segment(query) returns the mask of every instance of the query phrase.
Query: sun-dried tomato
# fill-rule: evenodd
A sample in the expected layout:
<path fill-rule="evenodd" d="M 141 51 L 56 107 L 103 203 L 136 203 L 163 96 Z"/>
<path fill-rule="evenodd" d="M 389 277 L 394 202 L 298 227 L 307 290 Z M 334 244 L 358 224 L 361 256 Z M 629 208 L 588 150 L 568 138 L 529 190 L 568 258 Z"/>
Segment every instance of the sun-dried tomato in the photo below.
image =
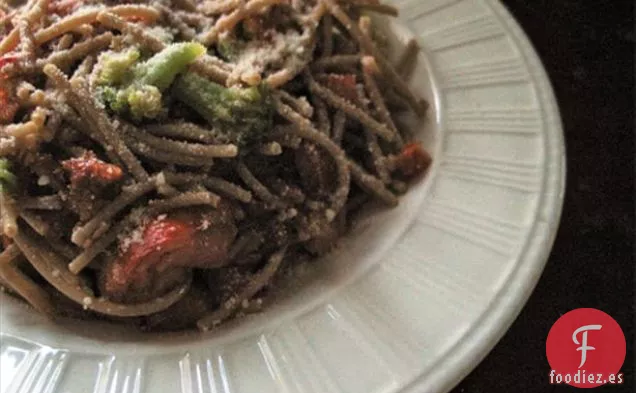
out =
<path fill-rule="evenodd" d="M 20 55 L 15 53 L 10 53 L 0 57 L 0 69 L 2 69 L 5 65 L 10 64 L 17 62 L 20 58 Z"/>
<path fill-rule="evenodd" d="M 15 99 L 8 90 L 8 88 L 0 83 L 0 124 L 7 124 L 12 122 L 19 108 L 19 105 Z"/>
<path fill-rule="evenodd" d="M 122 270 L 124 274 L 129 275 L 142 263 L 152 265 L 158 262 L 161 258 L 183 247 L 188 247 L 196 234 L 197 230 L 193 223 L 177 219 L 157 219 L 145 228 L 142 241 L 131 245 L 129 251 L 124 257 L 125 262 Z M 175 258 L 179 258 L 179 254 L 174 254 Z"/>
<path fill-rule="evenodd" d="M 63 168 L 70 172 L 71 183 L 76 184 L 84 180 L 95 180 L 102 184 L 112 183 L 119 180 L 123 177 L 123 172 L 121 168 L 115 165 L 107 163 L 97 158 L 93 152 L 87 151 L 80 157 L 67 160 L 62 163 Z"/>
<path fill-rule="evenodd" d="M 333 74 L 328 74 L 328 75 L 326 84 L 328 88 L 338 95 L 350 101 L 355 102 L 358 98 L 358 94 L 356 86 L 356 74 Z"/>
<path fill-rule="evenodd" d="M 102 285 L 107 294 L 118 296 L 124 295 L 128 290 L 134 291 L 150 286 L 150 281 L 157 278 L 152 273 L 160 274 L 174 268 L 197 267 L 220 267 L 226 262 L 230 246 L 234 240 L 237 230 L 229 208 L 223 204 L 218 209 L 177 211 L 165 216 L 154 217 L 150 223 L 136 229 L 131 235 L 120 243 L 121 254 L 115 261 L 106 267 Z"/>
<path fill-rule="evenodd" d="M 400 171 L 405 177 L 410 178 L 415 177 L 425 172 L 431 164 L 432 160 L 431 156 L 426 152 L 420 143 L 414 142 L 404 146 L 401 152 L 396 159 L 396 169 Z"/>

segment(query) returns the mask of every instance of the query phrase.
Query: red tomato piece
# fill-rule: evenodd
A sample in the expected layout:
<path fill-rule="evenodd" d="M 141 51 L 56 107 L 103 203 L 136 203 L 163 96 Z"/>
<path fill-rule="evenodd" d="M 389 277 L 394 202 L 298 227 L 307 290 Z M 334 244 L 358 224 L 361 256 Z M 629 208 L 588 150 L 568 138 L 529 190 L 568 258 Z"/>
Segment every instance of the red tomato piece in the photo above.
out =
<path fill-rule="evenodd" d="M 19 108 L 19 104 L 11 96 L 10 92 L 4 87 L 0 83 L 0 124 L 7 124 L 12 122 Z"/>
<path fill-rule="evenodd" d="M 425 172 L 431 164 L 432 160 L 431 156 L 425 151 L 420 143 L 414 142 L 404 146 L 396 161 L 396 169 L 400 171 L 406 177 L 411 178 L 419 175 Z"/>
<path fill-rule="evenodd" d="M 327 80 L 327 87 L 335 93 L 340 96 L 350 101 L 354 102 L 358 100 L 358 95 L 356 85 L 356 74 L 329 74 Z"/>
<path fill-rule="evenodd" d="M 17 62 L 20 58 L 21 56 L 17 54 L 13 53 L 11 53 L 0 57 L 0 69 L 6 65 L 9 64 Z"/>
<path fill-rule="evenodd" d="M 162 274 L 169 276 L 169 270 L 190 267 L 206 268 L 223 266 L 226 262 L 229 250 L 237 231 L 229 208 L 221 204 L 218 209 L 196 210 L 184 210 L 153 218 L 149 223 L 136 229 L 128 238 L 120 243 L 120 256 L 105 268 L 102 287 L 106 295 L 120 297 L 135 293 L 151 287 L 153 280 L 161 279 Z"/>
<path fill-rule="evenodd" d="M 81 157 L 67 160 L 62 163 L 63 168 L 69 171 L 71 176 L 71 182 L 75 184 L 86 179 L 95 180 L 103 184 L 111 183 L 120 180 L 123 176 L 123 172 L 121 168 L 115 165 L 107 163 L 97 158 L 94 153 L 89 151 L 84 153 Z"/>

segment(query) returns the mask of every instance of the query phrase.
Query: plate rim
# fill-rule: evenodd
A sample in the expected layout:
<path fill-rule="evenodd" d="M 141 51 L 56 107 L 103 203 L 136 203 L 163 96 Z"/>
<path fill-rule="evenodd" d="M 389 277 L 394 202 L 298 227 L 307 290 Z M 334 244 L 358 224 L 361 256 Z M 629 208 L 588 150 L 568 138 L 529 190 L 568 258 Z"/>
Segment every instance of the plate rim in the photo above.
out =
<path fill-rule="evenodd" d="M 553 247 L 561 220 L 565 196 L 567 172 L 567 154 L 564 139 L 564 131 L 558 103 L 549 75 L 536 49 L 518 21 L 500 0 L 482 0 L 507 29 L 525 61 L 529 65 L 528 69 L 538 96 L 544 99 L 539 101 L 543 122 L 546 127 L 545 135 L 553 138 L 550 151 L 545 152 L 544 158 L 553 155 L 552 165 L 557 167 L 552 170 L 555 179 L 544 178 L 544 186 L 550 182 L 555 189 L 551 192 L 546 192 L 547 187 L 541 192 L 531 230 L 519 255 L 517 263 L 507 282 L 491 300 L 490 305 L 474 324 L 442 357 L 429 373 L 422 373 L 400 389 L 398 393 L 412 393 L 431 392 L 448 393 L 469 375 L 497 345 L 520 314 L 533 292 L 543 273 Z M 548 224 L 547 242 L 531 246 L 531 241 L 539 236 L 537 227 L 539 223 Z M 538 253 L 532 259 L 527 256 L 532 247 L 538 248 Z M 542 217 L 542 213 L 547 210 L 549 215 Z"/>

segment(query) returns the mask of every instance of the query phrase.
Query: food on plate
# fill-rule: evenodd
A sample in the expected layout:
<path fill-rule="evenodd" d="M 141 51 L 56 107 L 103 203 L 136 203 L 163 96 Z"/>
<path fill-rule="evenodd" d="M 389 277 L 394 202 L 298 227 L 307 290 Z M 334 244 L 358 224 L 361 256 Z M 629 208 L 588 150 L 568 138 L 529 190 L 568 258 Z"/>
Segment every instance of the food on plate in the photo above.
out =
<path fill-rule="evenodd" d="M 403 114 L 425 117 L 428 103 L 413 94 L 406 81 L 420 49 L 411 41 L 395 63 L 386 58 L 386 39 L 375 29 L 368 13 L 397 14 L 396 9 L 373 0 L 161 0 L 132 2 L 75 0 L 18 0 L 0 3 L 0 285 L 47 316 L 109 320 L 149 330 L 209 329 L 232 317 L 259 310 L 285 269 L 329 252 L 349 228 L 354 213 L 373 200 L 392 208 L 413 180 L 423 175 L 432 162 L 428 152 L 397 119 Z"/>

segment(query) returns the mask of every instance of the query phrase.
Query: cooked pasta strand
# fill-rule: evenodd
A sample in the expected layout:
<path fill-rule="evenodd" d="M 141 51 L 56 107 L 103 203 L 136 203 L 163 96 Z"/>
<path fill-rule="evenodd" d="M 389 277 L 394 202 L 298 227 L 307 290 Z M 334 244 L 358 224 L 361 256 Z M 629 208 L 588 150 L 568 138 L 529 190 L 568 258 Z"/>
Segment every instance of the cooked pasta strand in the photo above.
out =
<path fill-rule="evenodd" d="M 59 68 L 52 64 L 49 64 L 44 67 L 43 71 L 67 94 L 71 97 L 70 102 L 81 116 L 99 131 L 102 139 L 98 142 L 107 142 L 103 147 L 108 151 L 112 149 L 126 165 L 136 179 L 142 181 L 148 179 L 148 174 L 137 159 L 128 148 L 115 130 L 111 122 L 107 117 L 105 113 L 98 108 L 86 88 L 83 79 L 79 78 L 73 81 L 77 83 L 71 83 L 62 72 Z"/>
<path fill-rule="evenodd" d="M 19 27 L 15 26 L 8 35 L 7 34 L 1 42 L 0 40 L 0 56 L 12 51 L 16 48 L 19 43 L 20 39 L 20 34 Z M 35 23 L 46 11 L 48 7 L 49 0 L 38 0 L 33 6 L 26 14 L 24 18 L 29 24 Z"/>
<path fill-rule="evenodd" d="M 12 244 L 0 254 L 0 279 L 12 290 L 21 296 L 29 304 L 38 311 L 49 317 L 55 316 L 55 307 L 51 301 L 49 296 L 43 288 L 34 282 L 18 269 L 14 261 L 22 254 L 16 245 Z"/>
<path fill-rule="evenodd" d="M 256 276 L 251 279 L 248 285 L 235 296 L 229 299 L 226 299 L 220 309 L 205 317 L 197 322 L 198 327 L 204 331 L 209 330 L 231 316 L 236 312 L 238 308 L 242 306 L 244 300 L 251 298 L 269 283 L 280 267 L 284 259 L 285 255 L 286 249 L 282 249 L 271 256 L 265 266 Z"/>
<path fill-rule="evenodd" d="M 191 157 L 226 158 L 236 157 L 238 154 L 238 150 L 237 146 L 232 144 L 216 145 L 206 145 L 194 143 L 190 143 L 173 140 L 165 138 L 156 137 L 140 129 L 128 125 L 129 131 L 129 135 L 133 138 L 145 143 L 149 146 L 175 155 L 179 154 Z"/>
<path fill-rule="evenodd" d="M 114 13 L 108 12 L 102 12 L 97 15 L 97 20 L 101 23 L 109 27 L 129 34 L 136 39 L 139 44 L 148 48 L 157 53 L 166 47 L 165 43 L 155 36 L 148 33 L 141 27 L 126 21 Z M 229 72 L 221 68 L 219 60 L 209 55 L 205 55 L 198 59 L 191 65 L 191 69 L 202 75 L 207 77 L 216 82 L 224 84 L 229 77 Z"/>
<path fill-rule="evenodd" d="M 218 19 L 213 28 L 201 38 L 201 42 L 208 46 L 215 42 L 219 35 L 220 34 L 233 28 L 242 20 L 259 13 L 262 9 L 276 4 L 280 4 L 283 0 L 249 0 L 247 3 L 238 5 L 230 14 L 225 15 Z"/>
<path fill-rule="evenodd" d="M 180 165 L 196 167 L 203 167 L 212 165 L 215 162 L 213 158 L 198 157 L 175 154 L 169 151 L 158 149 L 128 135 L 124 135 L 124 139 L 131 150 L 135 153 L 143 157 L 156 161 L 160 163 Z"/>
<path fill-rule="evenodd" d="M 397 8 L 391 5 L 384 4 L 366 3 L 360 3 L 355 5 L 356 7 L 364 11 L 370 11 L 391 16 L 396 17 L 400 14 Z"/>
<path fill-rule="evenodd" d="M 400 75 L 407 80 L 416 63 L 419 54 L 420 48 L 418 43 L 416 39 L 410 38 L 405 48 L 396 63 L 395 68 L 399 75 Z"/>
<path fill-rule="evenodd" d="M 190 140 L 207 144 L 223 144 L 227 142 L 227 138 L 220 135 L 213 129 L 207 129 L 192 123 L 180 122 L 181 123 L 157 124 L 150 125 L 144 128 L 152 134 L 156 136 Z"/>
<path fill-rule="evenodd" d="M 46 237 L 49 233 L 50 229 L 50 225 L 40 217 L 36 214 L 30 211 L 21 211 L 20 216 L 33 230 L 41 236 Z"/>
<path fill-rule="evenodd" d="M 346 156 L 343 150 L 325 135 L 314 128 L 310 122 L 297 113 L 293 111 L 293 109 L 278 100 L 275 105 L 278 113 L 296 126 L 289 131 L 293 134 L 313 142 L 325 149 L 333 158 L 338 169 L 338 186 L 332 197 L 331 206 L 332 211 L 336 214 L 342 209 L 346 202 L 350 187 L 350 173 Z"/>
<path fill-rule="evenodd" d="M 1 252 L 0 253 L 0 266 L 4 266 L 10 264 L 21 255 L 21 254 L 20 250 L 15 246 L 16 245 L 10 244 Z"/>
<path fill-rule="evenodd" d="M 72 33 L 67 33 L 62 36 L 59 40 L 56 45 L 56 49 L 59 51 L 66 50 L 70 48 L 73 44 L 74 42 L 74 38 Z"/>
<path fill-rule="evenodd" d="M 53 39 L 71 31 L 84 24 L 89 24 L 97 22 L 99 13 L 108 12 L 123 18 L 137 18 L 150 23 L 155 21 L 159 18 L 160 14 L 155 8 L 141 5 L 134 5 L 128 4 L 104 8 L 105 9 L 94 9 L 86 11 L 80 11 L 65 18 L 45 29 L 38 31 L 35 35 L 35 41 L 37 45 L 41 45 Z"/>
<path fill-rule="evenodd" d="M 232 317 L 259 310 L 269 298 L 268 286 L 276 282 L 285 260 L 294 265 L 323 251 L 348 229 L 353 214 L 374 198 L 391 207 L 430 163 L 430 156 L 409 132 L 411 113 L 397 114 L 412 108 L 421 114 L 427 104 L 410 91 L 406 82 L 420 53 L 415 39 L 408 42 L 396 63 L 385 58 L 385 38 L 372 33 L 369 11 L 395 16 L 398 9 L 375 0 L 137 0 L 129 2 L 82 0 L 20 0 L 0 4 L 0 64 L 0 284 L 45 314 L 138 325 L 143 330 L 194 328 L 207 330 Z"/>
<path fill-rule="evenodd" d="M 69 271 L 76 275 L 80 273 L 85 268 L 101 253 L 121 235 L 129 225 L 138 220 L 141 214 L 140 210 L 133 210 L 129 215 L 114 226 L 105 234 L 96 241 L 86 248 L 78 255 L 72 259 L 68 266 Z"/>
<path fill-rule="evenodd" d="M 341 110 L 339 110 L 335 113 L 333 123 L 334 123 L 333 132 L 332 138 L 336 144 L 340 145 L 342 141 L 343 135 L 345 131 L 346 123 L 346 119 L 347 121 L 346 114 Z"/>
<path fill-rule="evenodd" d="M 398 92 L 407 100 L 414 111 L 421 116 L 425 115 L 426 106 L 422 100 L 414 95 L 405 81 L 400 76 L 386 58 L 380 52 L 369 38 L 364 35 L 360 30 L 357 24 L 353 22 L 346 12 L 339 6 L 335 0 L 321 0 L 327 7 L 333 16 L 341 23 L 342 23 L 351 35 L 359 44 L 365 53 L 369 54 L 375 57 L 378 62 L 380 67 L 390 83 L 396 86 Z"/>
<path fill-rule="evenodd" d="M 322 34 L 322 43 L 323 47 L 321 56 L 324 58 L 328 58 L 332 55 L 333 51 L 333 20 L 330 15 L 326 15 L 323 19 L 321 28 Z"/>
<path fill-rule="evenodd" d="M 401 148 L 404 142 L 395 124 L 383 98 L 379 88 L 372 73 L 365 70 L 363 70 L 363 77 L 366 90 L 381 120 L 394 134 L 394 142 L 397 148 Z"/>
<path fill-rule="evenodd" d="M 108 205 L 101 210 L 91 219 L 83 225 L 77 228 L 73 233 L 71 240 L 76 244 L 83 247 L 90 245 L 92 236 L 100 226 L 109 226 L 111 219 L 118 213 L 131 203 L 146 194 L 157 188 L 157 178 L 156 176 L 144 182 L 137 183 L 124 189 L 121 194 Z"/>
<path fill-rule="evenodd" d="M 2 234 L 7 237 L 11 238 L 15 237 L 18 232 L 18 227 L 17 223 L 18 213 L 15 201 L 8 194 L 4 192 L 0 192 L 0 220 L 2 224 Z"/>
<path fill-rule="evenodd" d="M 88 55 L 94 52 L 108 48 L 112 41 L 113 35 L 110 31 L 86 40 L 74 45 L 68 49 L 55 52 L 45 59 L 39 60 L 35 63 L 38 69 L 43 69 L 48 64 L 52 64 L 60 68 L 66 68 L 76 61 L 87 58 Z M 85 76 L 85 75 L 78 74 L 76 77 Z"/>
<path fill-rule="evenodd" d="M 193 183 L 202 183 L 207 188 L 224 195 L 245 203 L 250 203 L 252 199 L 252 195 L 251 192 L 241 187 L 226 180 L 217 177 L 200 175 L 185 173 L 175 174 L 177 173 L 165 172 L 165 178 L 168 183 L 184 184 Z"/>
<path fill-rule="evenodd" d="M 335 55 L 322 58 L 316 61 L 311 65 L 312 71 L 316 72 L 328 70 L 333 70 L 342 72 L 347 70 L 348 68 L 352 68 L 356 67 L 360 64 L 361 56 L 356 54 L 352 55 L 344 54 L 346 55 Z"/>
<path fill-rule="evenodd" d="M 295 97 L 289 93 L 284 90 L 280 90 L 278 93 L 280 99 L 289 105 L 295 110 L 305 117 L 310 119 L 313 115 L 314 109 L 304 96 L 300 97 Z"/>
<path fill-rule="evenodd" d="M 151 314 L 166 309 L 183 297 L 186 293 L 191 284 L 191 274 L 185 283 L 178 286 L 166 294 L 145 303 L 131 304 L 114 303 L 105 298 L 96 298 L 85 287 L 80 276 L 73 275 L 67 268 L 63 260 L 39 239 L 24 233 L 20 233 L 15 239 L 16 244 L 36 270 L 59 291 L 69 298 L 87 309 L 102 314 L 119 317 L 131 317 Z"/>
<path fill-rule="evenodd" d="M 241 0 L 206 0 L 199 5 L 199 8 L 204 14 L 214 16 L 227 13 L 232 11 L 241 5 Z"/>
<path fill-rule="evenodd" d="M 357 107 L 347 100 L 339 96 L 327 88 L 313 80 L 309 80 L 309 85 L 310 89 L 321 98 L 325 100 L 328 104 L 354 118 L 359 121 L 364 125 L 369 128 L 370 131 L 388 141 L 393 141 L 395 138 L 395 134 L 385 125 L 377 121 L 367 113 L 361 109 Z"/>
<path fill-rule="evenodd" d="M 28 19 L 20 19 L 17 26 L 19 30 L 22 50 L 25 53 L 29 63 L 31 63 L 35 60 L 37 55 L 35 50 L 37 49 L 34 38 L 32 32 L 31 24 Z"/>
<path fill-rule="evenodd" d="M 162 15 L 168 23 L 168 24 L 176 29 L 183 38 L 190 41 L 194 39 L 196 35 L 196 31 L 185 23 L 177 13 L 174 13 L 174 11 L 163 5 L 156 5 L 156 8 L 162 12 Z"/>
<path fill-rule="evenodd" d="M 281 208 L 287 205 L 283 201 L 269 191 L 267 187 L 258 180 L 249 169 L 243 162 L 239 162 L 237 166 L 237 172 L 239 176 L 248 187 L 260 198 L 265 202 L 277 208 Z"/>
<path fill-rule="evenodd" d="M 398 203 L 397 197 L 387 189 L 381 180 L 369 174 L 361 167 L 356 163 L 352 161 L 349 161 L 349 167 L 351 171 L 352 179 L 361 187 L 369 191 L 379 199 L 388 205 L 392 206 L 396 206 Z"/>
<path fill-rule="evenodd" d="M 148 206 L 147 214 L 152 215 L 166 212 L 172 210 L 188 207 L 206 205 L 217 208 L 221 200 L 219 196 L 213 193 L 205 191 L 195 191 L 193 192 L 189 192 L 183 193 L 168 199 L 151 201 Z"/>

